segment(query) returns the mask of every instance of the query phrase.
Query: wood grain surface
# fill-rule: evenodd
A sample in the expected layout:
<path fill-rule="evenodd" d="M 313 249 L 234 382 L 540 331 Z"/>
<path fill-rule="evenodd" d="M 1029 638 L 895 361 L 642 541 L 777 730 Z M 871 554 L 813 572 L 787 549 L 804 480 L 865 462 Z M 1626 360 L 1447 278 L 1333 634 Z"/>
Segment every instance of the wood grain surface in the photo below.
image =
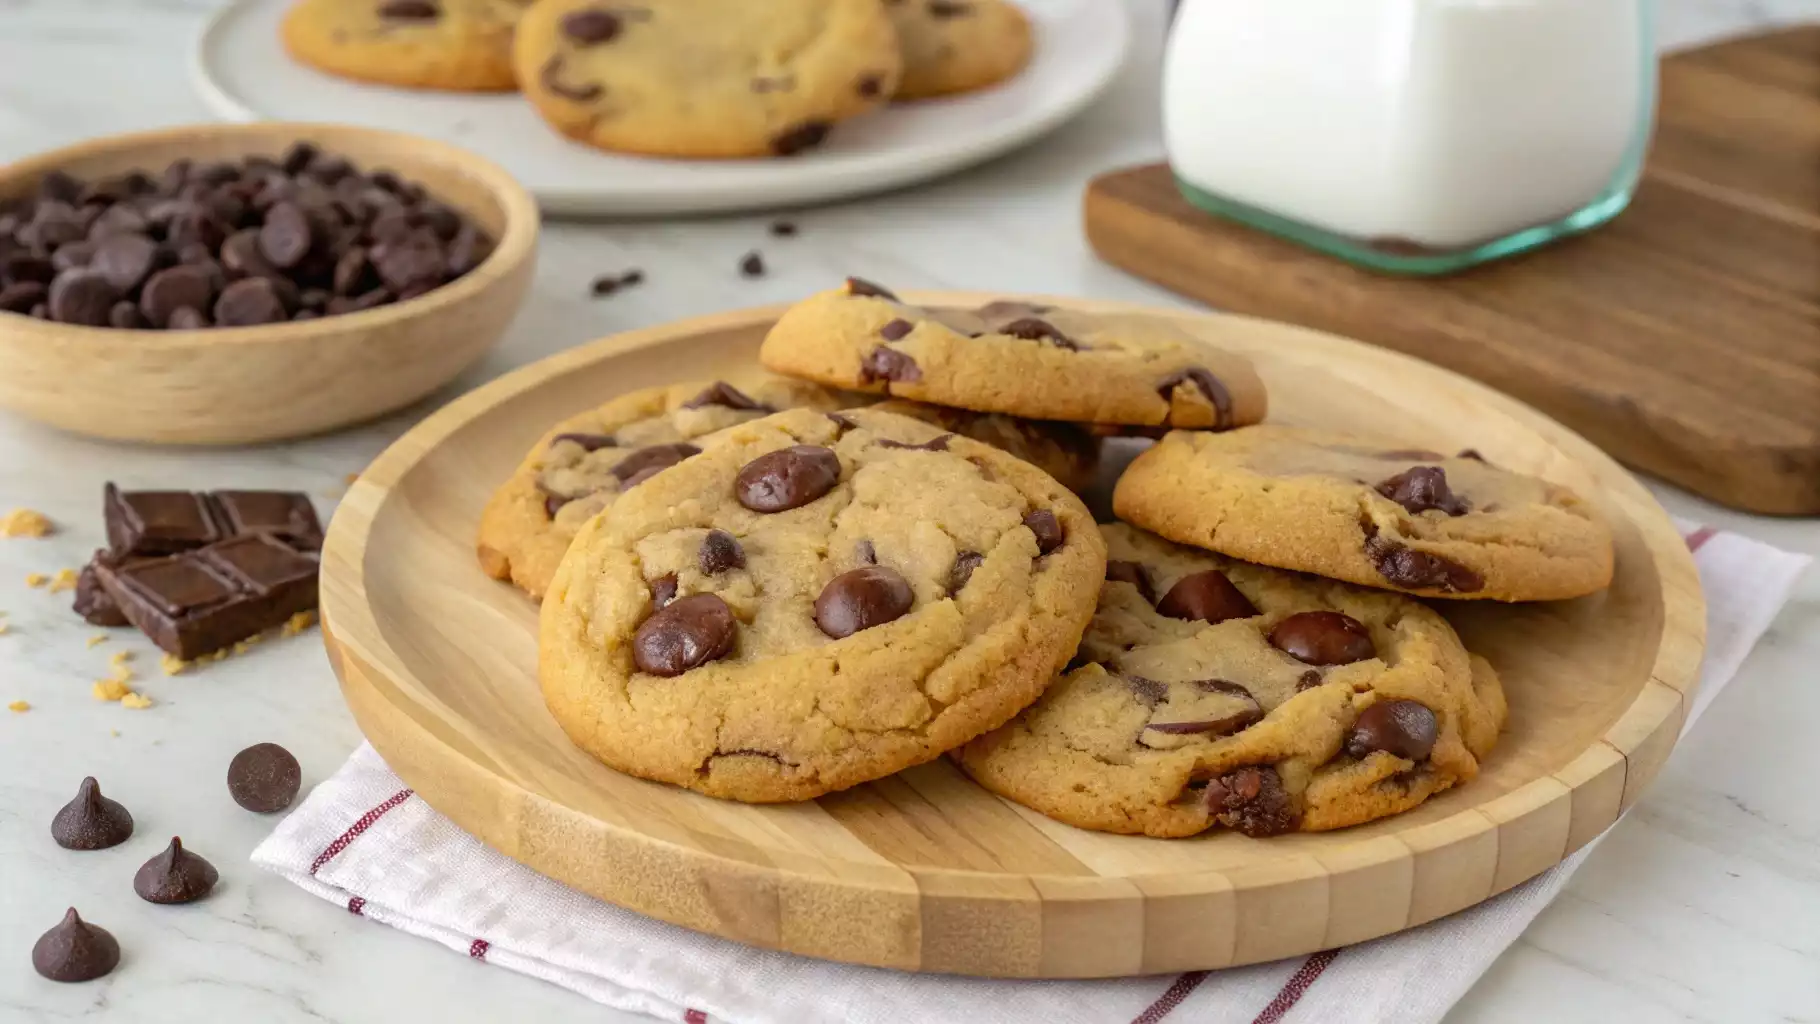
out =
<path fill-rule="evenodd" d="M 343 500 L 324 547 L 323 606 L 326 639 L 354 717 L 391 766 L 436 809 L 505 854 L 594 896 L 694 929 L 794 953 L 902 969 L 1020 977 L 1095 977 L 1212 968 L 1299 954 L 1383 935 L 1465 908 L 1545 870 L 1604 830 L 1648 783 L 1677 737 L 1703 648 L 1704 612 L 1693 563 L 1674 527 L 1641 485 L 1591 445 L 1523 405 L 1459 376 L 1396 353 L 1308 330 L 1234 316 L 1163 313 L 1188 330 L 1251 354 L 1272 393 L 1272 421 L 1375 433 L 1397 447 L 1478 448 L 1495 462 L 1564 482 L 1596 501 L 1615 529 L 1618 573 L 1609 592 L 1570 602 L 1514 606 L 1448 602 L 1441 610 L 1502 675 L 1511 701 L 1510 725 L 1479 778 L 1404 815 L 1350 830 L 1256 840 L 1225 832 L 1168 841 L 1075 830 L 986 793 L 944 760 L 810 803 L 746 806 L 616 774 L 571 746 L 543 706 L 536 681 L 536 608 L 515 590 L 482 574 L 472 550 L 481 505 L 550 422 L 634 388 L 749 368 L 778 307 L 720 315 L 607 338 L 522 369 L 447 405 L 377 458 Z M 990 296 L 925 292 L 909 302 L 975 307 Z M 1043 303 L 1125 312 L 1139 308 L 1037 297 Z"/>
<path fill-rule="evenodd" d="M 1106 174 L 1090 184 L 1084 205 L 1088 237 L 1100 255 L 1122 268 L 1220 308 L 1308 324 L 1414 354 L 1485 381 L 1554 415 L 1623 461 L 1731 506 L 1772 514 L 1820 514 L 1820 26 L 1738 40 L 1668 58 L 1662 68 L 1659 125 L 1642 182 L 1629 209 L 1605 228 L 1534 253 L 1445 279 L 1392 278 L 1365 271 L 1196 209 L 1179 196 L 1167 167 L 1159 164 Z"/>
<path fill-rule="evenodd" d="M 29 194 L 52 169 L 90 178 L 143 169 L 155 174 L 175 160 L 237 160 L 253 154 L 277 157 L 297 141 L 309 140 L 369 171 L 389 167 L 470 216 L 497 240 L 493 254 L 474 271 L 417 299 L 362 312 L 276 325 L 192 331 L 135 331 L 67 325 L 0 311 L 0 407 L 60 428 L 112 440 L 211 445 L 264 442 L 322 432 L 380 416 L 424 397 L 452 380 L 498 341 L 521 305 L 534 269 L 540 215 L 529 194 L 498 166 L 457 147 L 394 132 L 344 126 L 262 123 L 191 126 L 101 138 L 29 158 L 0 169 L 0 199 Z"/>

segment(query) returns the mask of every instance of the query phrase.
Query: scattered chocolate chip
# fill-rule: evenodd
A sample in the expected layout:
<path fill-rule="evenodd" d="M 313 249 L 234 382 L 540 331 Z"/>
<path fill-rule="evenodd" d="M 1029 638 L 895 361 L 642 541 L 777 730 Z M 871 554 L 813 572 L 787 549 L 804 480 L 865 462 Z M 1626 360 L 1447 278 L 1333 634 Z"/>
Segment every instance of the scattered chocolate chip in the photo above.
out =
<path fill-rule="evenodd" d="M 555 436 L 550 443 L 552 447 L 557 444 L 565 442 L 579 445 L 585 452 L 591 452 L 605 448 L 617 446 L 617 439 L 611 435 L 584 433 L 564 433 Z"/>
<path fill-rule="evenodd" d="M 214 307 L 214 322 L 221 327 L 261 325 L 288 320 L 289 315 L 271 278 L 251 277 L 230 284 L 221 293 Z"/>
<path fill-rule="evenodd" d="M 918 444 L 903 442 L 888 438 L 881 438 L 875 443 L 880 447 L 892 449 L 934 452 L 945 452 L 949 450 L 949 443 L 954 434 L 942 434 L 926 442 Z"/>
<path fill-rule="evenodd" d="M 640 671 L 663 677 L 673 677 L 706 663 L 723 657 L 732 651 L 736 638 L 736 624 L 730 608 L 722 598 L 713 594 L 697 594 L 673 600 L 657 610 L 635 632 L 633 640 L 633 661 Z"/>
<path fill-rule="evenodd" d="M 1048 322 L 1039 318 L 1029 317 L 1012 321 L 997 329 L 999 333 L 1025 340 L 1044 340 L 1058 348 L 1073 351 L 1080 350 L 1080 346 Z"/>
<path fill-rule="evenodd" d="M 898 318 L 886 323 L 879 331 L 879 335 L 887 341 L 898 341 L 912 332 L 915 325 L 906 319 Z"/>
<path fill-rule="evenodd" d="M 260 743 L 242 750 L 231 760 L 227 774 L 228 789 L 235 802 L 244 809 L 260 813 L 270 813 L 287 809 L 297 796 L 301 785 L 301 768 L 294 756 L 283 747 L 273 743 Z"/>
<path fill-rule="evenodd" d="M 1041 555 L 1045 555 L 1059 548 L 1065 542 L 1065 530 L 1053 512 L 1046 510 L 1037 510 L 1029 513 L 1022 519 L 1022 525 L 1030 529 L 1034 535 Z"/>
<path fill-rule="evenodd" d="M 1215 624 L 1232 619 L 1248 618 L 1260 614 L 1252 602 L 1219 570 L 1207 570 L 1185 576 L 1175 583 L 1156 605 L 1158 613 L 1173 618 Z"/>
<path fill-rule="evenodd" d="M 831 449 L 806 445 L 797 445 L 758 457 L 741 469 L 736 478 L 735 494 L 741 505 L 753 511 L 764 513 L 782 512 L 809 504 L 831 491 L 839 482 L 841 470 L 839 459 Z"/>
<path fill-rule="evenodd" d="M 134 823 L 132 816 L 121 804 L 102 795 L 94 777 L 87 777 L 80 784 L 78 794 L 55 815 L 51 827 L 51 835 L 60 847 L 72 850 L 98 850 L 112 847 L 124 842 L 133 834 Z"/>
<path fill-rule="evenodd" d="M 872 297 L 881 298 L 891 301 L 898 301 L 898 297 L 891 291 L 879 285 L 861 278 L 849 277 L 845 281 L 847 295 L 855 297 Z"/>
<path fill-rule="evenodd" d="M 1128 583 L 1136 587 L 1147 603 L 1155 604 L 1154 590 L 1147 571 L 1141 564 L 1130 561 L 1112 560 L 1107 563 L 1105 578 L 1107 581 Z"/>
<path fill-rule="evenodd" d="M 1158 384 L 1158 393 L 1166 402 L 1171 400 L 1172 391 L 1183 382 L 1192 382 L 1203 394 L 1216 411 L 1214 429 L 1225 429 L 1233 427 L 1231 394 L 1221 381 L 1205 368 L 1192 367 L 1171 374 Z"/>
<path fill-rule="evenodd" d="M 646 277 L 643 270 L 633 269 L 627 271 L 621 275 L 620 282 L 622 286 L 634 286 L 642 283 Z"/>
<path fill-rule="evenodd" d="M 740 542 L 731 534 L 723 530 L 713 529 L 707 534 L 698 552 L 698 567 L 703 574 L 711 576 L 734 568 L 744 568 L 747 562 Z"/>
<path fill-rule="evenodd" d="M 966 586 L 975 570 L 983 563 L 984 557 L 980 552 L 966 551 L 958 554 L 949 576 L 947 588 L 950 595 L 956 594 Z"/>
<path fill-rule="evenodd" d="M 780 220 L 772 223 L 770 227 L 770 234 L 775 237 L 795 237 L 799 232 L 798 226 L 793 222 Z"/>
<path fill-rule="evenodd" d="M 760 252 L 754 251 L 748 253 L 740 260 L 739 269 L 742 276 L 748 278 L 755 278 L 764 276 L 766 268 Z"/>
<path fill-rule="evenodd" d="M 33 946 L 32 963 L 35 971 L 48 980 L 67 983 L 90 981 L 107 975 L 118 965 L 120 954 L 118 942 L 111 933 L 100 927 L 84 922 L 72 906 L 58 925 L 42 935 Z"/>
<path fill-rule="evenodd" d="M 1439 510 L 1450 516 L 1464 515 L 1469 509 L 1468 503 L 1453 493 L 1449 487 L 1444 469 L 1437 466 L 1417 466 L 1387 479 L 1376 485 L 1376 492 L 1401 506 L 1413 515 L 1432 510 Z"/>
<path fill-rule="evenodd" d="M 914 600 L 913 590 L 902 575 L 887 567 L 873 565 L 854 569 L 835 577 L 823 589 L 814 602 L 815 620 L 822 633 L 837 639 L 898 619 L 910 610 Z"/>
<path fill-rule="evenodd" d="M 717 405 L 736 410 L 756 410 L 771 411 L 768 406 L 758 402 L 724 381 L 717 381 L 686 402 L 683 407 L 692 409 L 710 405 Z"/>
<path fill-rule="evenodd" d="M 621 20 L 611 12 L 597 9 L 581 9 L 565 15 L 560 22 L 562 34 L 579 47 L 589 47 L 610 41 L 618 35 L 623 27 Z"/>
<path fill-rule="evenodd" d="M 313 229 L 308 216 L 302 208 L 292 202 L 281 202 L 271 207 L 267 212 L 258 237 L 260 254 L 273 266 L 283 269 L 295 267 L 308 255 L 314 243 Z"/>
<path fill-rule="evenodd" d="M 652 601 L 653 609 L 660 609 L 669 604 L 674 600 L 678 584 L 677 576 L 673 573 L 664 575 L 651 583 Z"/>
<path fill-rule="evenodd" d="M 701 452 L 701 448 L 687 443 L 673 443 L 646 447 L 637 450 L 612 467 L 610 471 L 621 483 L 623 488 L 631 488 L 633 479 L 648 470 L 655 471 L 667 468 Z"/>
<path fill-rule="evenodd" d="M 1253 838 L 1265 838 L 1295 830 L 1300 819 L 1274 766 L 1255 766 L 1235 769 L 1209 780 L 1203 796 L 1205 803 L 1217 823 Z"/>
<path fill-rule="evenodd" d="M 879 380 L 909 382 L 921 381 L 922 373 L 912 357 L 902 352 L 881 346 L 876 347 L 862 360 L 861 373 L 862 382 L 870 382 Z"/>
<path fill-rule="evenodd" d="M 47 302 L 51 318 L 60 323 L 100 327 L 108 326 L 111 311 L 121 292 L 101 272 L 87 269 L 72 269 L 60 273 L 50 286 Z"/>
<path fill-rule="evenodd" d="M 431 0 L 388 0 L 379 6 L 378 12 L 381 17 L 394 20 L 415 21 L 437 20 L 441 14 L 439 6 Z"/>
<path fill-rule="evenodd" d="M 826 138 L 832 126 L 827 122 L 809 120 L 773 138 L 771 145 L 773 153 L 779 156 L 791 156 L 820 145 Z"/>
<path fill-rule="evenodd" d="M 621 278 L 617 275 L 603 275 L 595 278 L 590 285 L 590 294 L 595 297 L 605 297 L 616 293 L 621 287 Z"/>
<path fill-rule="evenodd" d="M 183 848 L 180 837 L 173 837 L 168 848 L 150 859 L 135 873 L 134 890 L 145 901 L 160 904 L 176 904 L 192 902 L 209 894 L 220 879 L 217 869 L 205 859 Z"/>
<path fill-rule="evenodd" d="M 1368 628 L 1361 622 L 1345 614 L 1331 611 L 1313 611 L 1294 614 L 1280 621 L 1269 633 L 1269 643 L 1303 663 L 1322 666 L 1344 665 L 1376 657 L 1376 651 Z"/>
<path fill-rule="evenodd" d="M 1438 735 L 1437 717 L 1431 709 L 1415 700 L 1393 699 L 1376 702 L 1360 714 L 1346 740 L 1346 751 L 1353 758 L 1362 759 L 1376 751 L 1388 752 L 1394 756 L 1414 761 L 1425 761 L 1431 754 Z"/>
<path fill-rule="evenodd" d="M 1320 686 L 1324 681 L 1320 672 L 1313 669 L 1303 671 L 1297 682 L 1296 689 L 1298 693 Z"/>

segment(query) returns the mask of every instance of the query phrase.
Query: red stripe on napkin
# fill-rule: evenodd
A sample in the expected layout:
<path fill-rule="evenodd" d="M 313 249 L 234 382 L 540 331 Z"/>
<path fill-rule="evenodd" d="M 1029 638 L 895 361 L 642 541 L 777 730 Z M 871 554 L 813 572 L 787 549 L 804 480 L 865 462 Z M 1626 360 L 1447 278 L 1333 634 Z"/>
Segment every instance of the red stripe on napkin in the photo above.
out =
<path fill-rule="evenodd" d="M 1286 983 L 1283 988 L 1254 1020 L 1252 1024 L 1278 1024 L 1336 958 L 1340 950 L 1328 950 L 1311 955 Z"/>
<path fill-rule="evenodd" d="M 693 1008 L 684 1010 L 684 1020 L 685 1024 L 708 1024 L 709 1018 L 705 1012 Z"/>
<path fill-rule="evenodd" d="M 407 788 L 395 793 L 385 801 L 371 809 L 326 847 L 315 859 L 309 867 L 309 874 L 313 876 L 350 845 L 357 838 L 388 812 L 413 796 L 413 791 Z"/>
<path fill-rule="evenodd" d="M 1717 528 L 1710 526 L 1702 526 L 1686 536 L 1685 543 L 1691 552 L 1698 552 L 1702 546 L 1720 532 Z"/>
<path fill-rule="evenodd" d="M 469 950 L 469 956 L 474 959 L 485 960 L 486 955 L 491 945 L 485 940 L 476 938 L 471 942 Z"/>
<path fill-rule="evenodd" d="M 1183 973 L 1161 996 L 1134 1019 L 1130 1024 L 1157 1024 L 1199 986 L 1209 973 L 1205 971 Z"/>
<path fill-rule="evenodd" d="M 349 898 L 347 905 L 347 910 L 352 914 L 359 916 L 363 916 L 363 909 L 366 903 L 366 899 L 356 896 Z"/>

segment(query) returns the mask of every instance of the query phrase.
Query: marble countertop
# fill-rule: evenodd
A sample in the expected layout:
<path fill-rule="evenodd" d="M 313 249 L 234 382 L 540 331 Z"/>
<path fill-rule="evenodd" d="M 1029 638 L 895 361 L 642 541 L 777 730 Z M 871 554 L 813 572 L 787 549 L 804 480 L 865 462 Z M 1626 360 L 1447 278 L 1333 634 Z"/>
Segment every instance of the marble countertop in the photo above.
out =
<path fill-rule="evenodd" d="M 64 526 L 47 541 L 0 541 L 0 604 L 10 628 L 0 639 L 0 703 L 30 701 L 30 713 L 0 713 L 0 1021 L 240 1021 L 363 1024 L 403 1020 L 635 1022 L 547 984 L 473 963 L 432 944 L 349 915 L 249 866 L 246 856 L 273 824 L 228 802 L 221 779 L 231 754 L 252 742 L 278 741 L 299 755 L 308 785 L 330 774 L 360 741 L 314 633 L 277 642 L 193 674 L 164 679 L 150 644 L 122 633 L 92 649 L 65 595 L 26 588 L 25 575 L 76 566 L 102 541 L 98 504 L 104 480 L 140 487 L 279 487 L 309 490 L 326 513 L 351 474 L 426 411 L 427 405 L 377 424 L 323 439 L 237 451 L 183 451 L 101 445 L 0 415 L 0 509 L 30 505 Z M 1820 573 L 1811 573 L 1760 647 L 1637 805 L 1564 892 L 1455 1010 L 1450 1021 L 1820 1021 L 1820 742 Z M 1071 125 L 1021 153 L 924 188 L 797 214 L 801 238 L 768 239 L 765 216 L 638 224 L 550 224 L 531 301 L 502 344 L 459 388 L 590 338 L 698 313 L 792 299 L 849 272 L 906 286 L 1028 290 L 1181 305 L 1180 300 L 1095 261 L 1078 229 L 1078 193 L 1089 174 L 1160 154 L 1155 73 L 1163 3 L 1137 0 L 1139 52 L 1112 92 Z M 216 0 L 0 0 L 0 160 L 111 132 L 209 119 L 186 82 L 186 49 Z M 96 985 L 52 986 L 29 971 L 29 945 L 73 903 L 119 935 L 131 967 Z M 48 819 L 89 773 L 134 810 L 141 838 L 121 849 L 73 856 L 46 841 Z M 1679 46 L 1781 21 L 1820 18 L 1820 0 L 1661 0 L 1663 44 Z M 142 904 L 128 890 L 131 873 L 162 837 L 178 833 L 223 870 L 215 897 L 175 911 Z M 1657 484 L 1670 511 L 1820 555 L 1820 521 L 1744 517 Z M 138 712 L 93 700 L 88 690 L 120 649 L 133 649 L 152 708 Z M 647 282 L 603 302 L 586 297 L 593 275 L 634 267 L 645 270 Z M 742 280 L 735 265 L 753 247 L 765 250 L 769 276 Z"/>

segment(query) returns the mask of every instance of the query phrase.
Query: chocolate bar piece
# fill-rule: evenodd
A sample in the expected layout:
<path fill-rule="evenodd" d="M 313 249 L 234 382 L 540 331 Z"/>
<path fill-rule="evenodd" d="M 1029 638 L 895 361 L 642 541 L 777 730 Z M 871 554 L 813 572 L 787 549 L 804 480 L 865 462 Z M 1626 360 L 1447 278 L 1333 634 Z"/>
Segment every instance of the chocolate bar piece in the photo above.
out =
<path fill-rule="evenodd" d="M 223 491 L 211 492 L 155 491 L 123 492 L 110 482 L 104 490 L 104 518 L 111 551 L 118 556 L 159 556 L 197 549 L 237 535 L 269 534 L 300 550 L 319 551 L 323 532 L 309 498 L 302 493 L 267 491 Z"/>
<path fill-rule="evenodd" d="M 97 571 L 97 565 L 111 558 L 105 550 L 96 552 L 91 562 L 82 569 L 79 576 L 72 609 L 90 624 L 103 627 L 119 627 L 128 625 L 128 621 L 101 583 Z"/>
<path fill-rule="evenodd" d="M 92 563 L 99 579 L 126 619 L 166 652 L 188 661 L 279 625 L 298 613 L 318 607 L 318 562 L 268 533 L 252 533 L 173 555 L 116 564 L 106 559 Z"/>

